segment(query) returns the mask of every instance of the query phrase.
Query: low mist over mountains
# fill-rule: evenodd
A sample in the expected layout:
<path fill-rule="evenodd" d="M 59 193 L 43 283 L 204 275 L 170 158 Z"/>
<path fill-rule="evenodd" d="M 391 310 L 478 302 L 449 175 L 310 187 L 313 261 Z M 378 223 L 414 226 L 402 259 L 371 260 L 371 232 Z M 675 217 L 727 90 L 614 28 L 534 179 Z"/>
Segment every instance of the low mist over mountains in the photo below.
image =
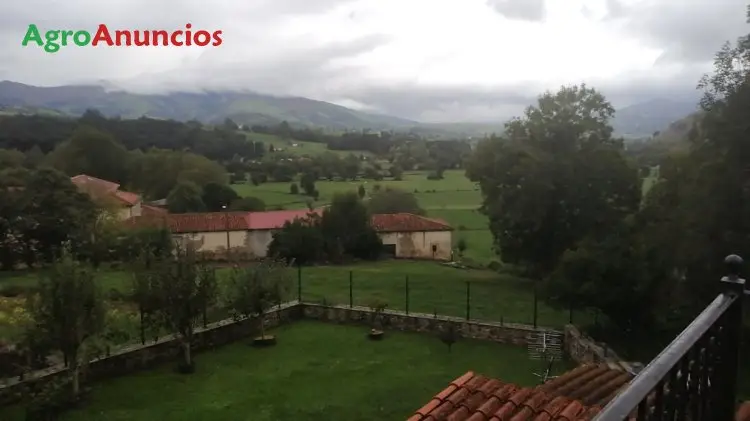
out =
<path fill-rule="evenodd" d="M 225 92 L 173 93 L 161 95 L 139 94 L 92 85 L 48 87 L 38 87 L 3 80 L 0 84 L 0 108 L 6 112 L 59 114 L 64 115 L 81 115 L 86 109 L 95 108 L 107 116 L 118 116 L 128 119 L 144 116 L 185 121 L 193 119 L 208 123 L 221 122 L 227 117 L 241 124 L 254 124 L 273 125 L 286 121 L 295 126 L 314 126 L 336 131 L 348 129 L 399 130 L 411 130 L 424 135 L 445 136 L 478 136 L 502 130 L 503 122 L 494 123 L 424 123 L 392 116 L 368 113 L 325 102 L 299 97 L 279 97 L 248 92 Z M 612 124 L 617 134 L 629 137 L 643 137 L 666 128 L 671 123 L 695 111 L 695 103 L 666 100 L 654 100 L 619 109 Z"/>

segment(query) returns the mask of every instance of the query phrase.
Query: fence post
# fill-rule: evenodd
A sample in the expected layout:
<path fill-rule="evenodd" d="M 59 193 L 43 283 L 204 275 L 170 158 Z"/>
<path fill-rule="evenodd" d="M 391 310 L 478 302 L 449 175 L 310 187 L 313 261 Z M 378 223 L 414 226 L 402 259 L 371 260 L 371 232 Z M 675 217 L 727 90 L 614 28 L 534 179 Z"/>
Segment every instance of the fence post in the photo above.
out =
<path fill-rule="evenodd" d="M 470 281 L 466 281 L 466 319 L 470 321 Z"/>
<path fill-rule="evenodd" d="M 409 277 L 410 276 L 406 275 L 405 280 L 405 312 L 408 316 L 409 312 Z"/>
<path fill-rule="evenodd" d="M 726 311 L 725 334 L 725 343 L 719 347 L 723 348 L 720 352 L 722 364 L 719 368 L 718 378 L 722 385 L 717 387 L 721 390 L 719 394 L 721 401 L 717 402 L 716 419 L 725 419 L 729 420 L 734 417 L 737 395 L 742 326 L 743 322 L 743 302 L 747 293 L 746 280 L 740 277 L 741 267 L 744 259 L 737 255 L 729 255 L 724 260 L 728 274 L 721 279 L 723 294 L 731 294 L 736 296 L 735 300 Z"/>
<path fill-rule="evenodd" d="M 533 295 L 533 327 L 536 329 L 538 325 L 538 304 L 537 289 L 537 285 L 536 280 L 534 284 Z"/>
<path fill-rule="evenodd" d="M 301 266 L 299 263 L 297 269 L 298 287 L 298 302 L 301 303 L 302 301 L 302 277 Z"/>
<path fill-rule="evenodd" d="M 569 305 L 569 324 L 573 324 L 574 314 L 574 310 L 572 300 L 571 301 Z"/>
<path fill-rule="evenodd" d="M 353 271 L 349 270 L 349 307 L 352 308 L 353 306 Z"/>

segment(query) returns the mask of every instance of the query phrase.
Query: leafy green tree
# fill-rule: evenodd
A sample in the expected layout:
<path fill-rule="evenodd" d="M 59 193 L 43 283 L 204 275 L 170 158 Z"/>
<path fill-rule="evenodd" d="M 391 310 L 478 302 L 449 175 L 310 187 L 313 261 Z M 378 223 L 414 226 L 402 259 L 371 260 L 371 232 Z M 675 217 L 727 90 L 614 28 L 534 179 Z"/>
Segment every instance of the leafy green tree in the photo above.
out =
<path fill-rule="evenodd" d="M 100 213 L 88 194 L 81 192 L 64 174 L 49 168 L 43 168 L 38 170 L 29 172 L 22 189 L 17 196 L 18 202 L 13 208 L 21 213 L 15 215 L 14 229 L 20 236 L 19 240 L 23 246 L 23 261 L 32 267 L 39 258 L 50 263 L 61 251 L 64 243 L 70 242 L 73 252 L 79 252 L 78 247 L 90 241 L 90 230 Z"/>
<path fill-rule="evenodd" d="M 238 320 L 257 316 L 260 330 L 260 338 L 266 338 L 263 314 L 274 305 L 281 303 L 287 296 L 292 284 L 292 277 L 288 267 L 282 260 L 265 259 L 250 266 L 234 269 L 228 279 L 226 306 Z"/>
<path fill-rule="evenodd" d="M 207 269 L 203 268 L 197 260 L 195 250 L 189 247 L 177 246 L 173 258 L 163 259 L 155 263 L 158 278 L 159 318 L 161 325 L 169 331 L 177 333 L 183 350 L 183 360 L 179 370 L 186 373 L 194 371 L 194 367 L 191 350 L 194 332 L 201 316 L 216 296 L 215 285 L 215 279 L 211 277 Z"/>
<path fill-rule="evenodd" d="M 217 212 L 222 210 L 224 206 L 230 207 L 235 200 L 239 199 L 239 195 L 230 186 L 223 184 L 219 184 L 211 182 L 203 186 L 202 193 L 202 200 L 205 205 L 207 211 L 212 212 Z"/>
<path fill-rule="evenodd" d="M 286 222 L 282 228 L 273 234 L 273 238 L 268 249 L 268 255 L 285 259 L 287 262 L 302 265 L 313 263 L 321 259 L 324 242 L 324 238 L 320 229 L 320 223 L 318 215 L 311 215 L 305 219 L 298 219 Z"/>
<path fill-rule="evenodd" d="M 425 211 L 420 207 L 416 198 L 412 193 L 397 189 L 388 188 L 379 190 L 372 193 L 367 203 L 368 210 L 372 214 L 410 213 L 420 215 L 424 215 Z"/>
<path fill-rule="evenodd" d="M 358 189 L 358 195 L 360 199 L 364 199 L 364 198 L 366 195 L 366 191 L 364 185 L 360 185 Z"/>
<path fill-rule="evenodd" d="M 240 198 L 234 201 L 230 207 L 231 210 L 236 211 L 261 212 L 266 210 L 266 205 L 264 201 L 256 197 L 249 196 Z"/>
<path fill-rule="evenodd" d="M 315 186 L 316 176 L 312 173 L 308 172 L 303 174 L 300 180 L 300 185 L 307 196 L 312 196 L 315 190 Z"/>
<path fill-rule="evenodd" d="M 465 238 L 460 238 L 457 243 L 456 246 L 459 253 L 459 257 L 463 257 L 464 252 L 465 252 L 468 247 L 467 240 L 466 242 Z"/>
<path fill-rule="evenodd" d="M 392 178 L 397 181 L 401 181 L 403 177 L 403 171 L 402 167 L 396 164 L 395 164 L 390 167 L 389 172 Z"/>
<path fill-rule="evenodd" d="M 296 183 L 292 183 L 290 186 L 290 194 L 295 195 L 299 194 L 299 189 L 297 184 Z"/>
<path fill-rule="evenodd" d="M 26 159 L 25 155 L 21 152 L 16 150 L 0 149 L 0 168 L 4 169 L 14 167 L 21 167 L 25 163 Z"/>
<path fill-rule="evenodd" d="M 37 294 L 29 298 L 29 307 L 35 326 L 54 342 L 57 348 L 61 351 L 70 370 L 72 381 L 73 397 L 77 398 L 80 392 L 79 378 L 81 349 L 89 339 L 103 330 L 105 314 L 100 293 L 98 289 L 93 270 L 86 266 L 73 260 L 70 254 L 66 254 L 40 277 Z"/>
<path fill-rule="evenodd" d="M 35 168 L 39 166 L 44 162 L 45 158 L 44 153 L 39 146 L 35 144 L 34 146 L 25 153 L 25 163 L 27 167 L 31 168 Z"/>
<path fill-rule="evenodd" d="M 170 213 L 178 213 L 201 212 L 206 211 L 206 206 L 202 198 L 202 191 L 200 187 L 194 183 L 190 182 L 180 182 L 170 191 L 167 197 L 167 206 Z"/>
<path fill-rule="evenodd" d="M 382 243 L 371 225 L 369 212 L 355 192 L 335 194 L 331 203 L 322 213 L 320 227 L 325 242 L 324 248 L 329 258 L 335 261 L 340 259 L 347 255 L 358 258 L 374 259 L 378 256 L 382 248 Z"/>
<path fill-rule="evenodd" d="M 70 139 L 57 146 L 47 157 L 49 164 L 70 176 L 84 174 L 115 182 L 122 182 L 127 181 L 128 175 L 127 165 L 128 161 L 128 150 L 110 134 L 89 126 L 81 126 L 73 134 Z"/>
<path fill-rule="evenodd" d="M 611 138 L 612 130 L 608 122 L 615 111 L 600 93 L 585 86 L 564 87 L 556 93 L 546 93 L 539 97 L 538 105 L 527 109 L 523 118 L 514 119 L 506 125 L 506 138 L 493 137 L 480 143 L 467 163 L 467 176 L 480 184 L 483 196 L 483 210 L 489 217 L 491 230 L 501 255 L 506 262 L 521 264 L 535 277 L 543 277 L 551 272 L 564 252 L 589 235 L 602 235 L 625 216 L 637 209 L 640 199 L 640 191 L 636 169 L 629 164 L 623 155 L 621 141 Z"/>

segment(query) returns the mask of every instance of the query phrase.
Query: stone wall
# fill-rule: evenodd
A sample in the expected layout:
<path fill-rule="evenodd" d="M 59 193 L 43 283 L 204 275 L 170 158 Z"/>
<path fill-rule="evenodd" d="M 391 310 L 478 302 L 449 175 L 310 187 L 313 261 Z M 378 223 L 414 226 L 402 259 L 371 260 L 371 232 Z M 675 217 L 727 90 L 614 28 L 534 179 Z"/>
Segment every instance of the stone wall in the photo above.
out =
<path fill-rule="evenodd" d="M 570 324 L 565 326 L 564 331 L 564 343 L 566 354 L 574 361 L 580 364 L 589 363 L 619 363 L 623 361 L 615 352 L 605 344 L 596 342 L 596 341 L 580 332 L 578 328 Z"/>
<path fill-rule="evenodd" d="M 385 310 L 382 315 L 384 329 L 413 332 L 436 333 L 443 331 L 451 324 L 460 332 L 462 337 L 467 338 L 492 341 L 500 343 L 526 346 L 529 333 L 534 332 L 534 328 L 530 326 L 517 324 L 468 321 L 462 318 L 415 313 L 407 313 L 401 311 Z M 338 323 L 351 323 L 364 325 L 371 323 L 372 311 L 367 307 L 327 306 L 305 303 L 302 310 L 303 318 Z"/>
<path fill-rule="evenodd" d="M 108 356 L 92 360 L 85 369 L 87 381 L 92 381 L 119 376 L 169 361 L 177 361 L 177 355 L 180 351 L 179 342 L 175 336 L 165 336 L 155 342 L 127 346 L 119 349 Z M 257 330 L 257 320 L 236 321 L 229 319 L 196 330 L 192 346 L 194 351 L 201 351 L 214 348 L 253 335 Z M 24 380 L 20 381 L 16 378 L 0 386 L 0 407 L 17 402 L 22 398 L 27 387 L 32 392 L 39 389 L 47 382 L 67 374 L 68 369 L 58 366 L 27 374 Z M 291 302 L 270 310 L 264 315 L 266 326 L 272 327 L 292 321 L 301 317 L 301 308 L 297 302 Z"/>

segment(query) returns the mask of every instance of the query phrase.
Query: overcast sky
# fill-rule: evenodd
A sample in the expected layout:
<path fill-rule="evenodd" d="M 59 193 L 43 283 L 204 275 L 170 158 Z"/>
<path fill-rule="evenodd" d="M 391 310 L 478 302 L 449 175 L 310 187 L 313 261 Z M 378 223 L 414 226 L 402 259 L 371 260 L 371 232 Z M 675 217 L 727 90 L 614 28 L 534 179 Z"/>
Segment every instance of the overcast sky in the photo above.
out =
<path fill-rule="evenodd" d="M 745 20 L 746 0 L 179 0 L 0 0 L 0 78 L 36 85 L 54 85 L 108 81 L 123 88 L 145 92 L 212 89 L 250 90 L 281 95 L 303 96 L 425 121 L 499 120 L 518 113 L 541 92 L 565 84 L 585 82 L 603 91 L 616 107 L 655 98 L 695 95 L 696 81 L 710 68 L 714 53 L 726 41 L 750 32 Z M 20 45 L 29 24 L 36 23 L 41 31 L 56 29 L 94 31 L 101 22 L 113 29 L 182 29 L 188 21 L 196 29 L 223 30 L 224 43 L 219 47 L 65 48 L 54 54 Z"/>

